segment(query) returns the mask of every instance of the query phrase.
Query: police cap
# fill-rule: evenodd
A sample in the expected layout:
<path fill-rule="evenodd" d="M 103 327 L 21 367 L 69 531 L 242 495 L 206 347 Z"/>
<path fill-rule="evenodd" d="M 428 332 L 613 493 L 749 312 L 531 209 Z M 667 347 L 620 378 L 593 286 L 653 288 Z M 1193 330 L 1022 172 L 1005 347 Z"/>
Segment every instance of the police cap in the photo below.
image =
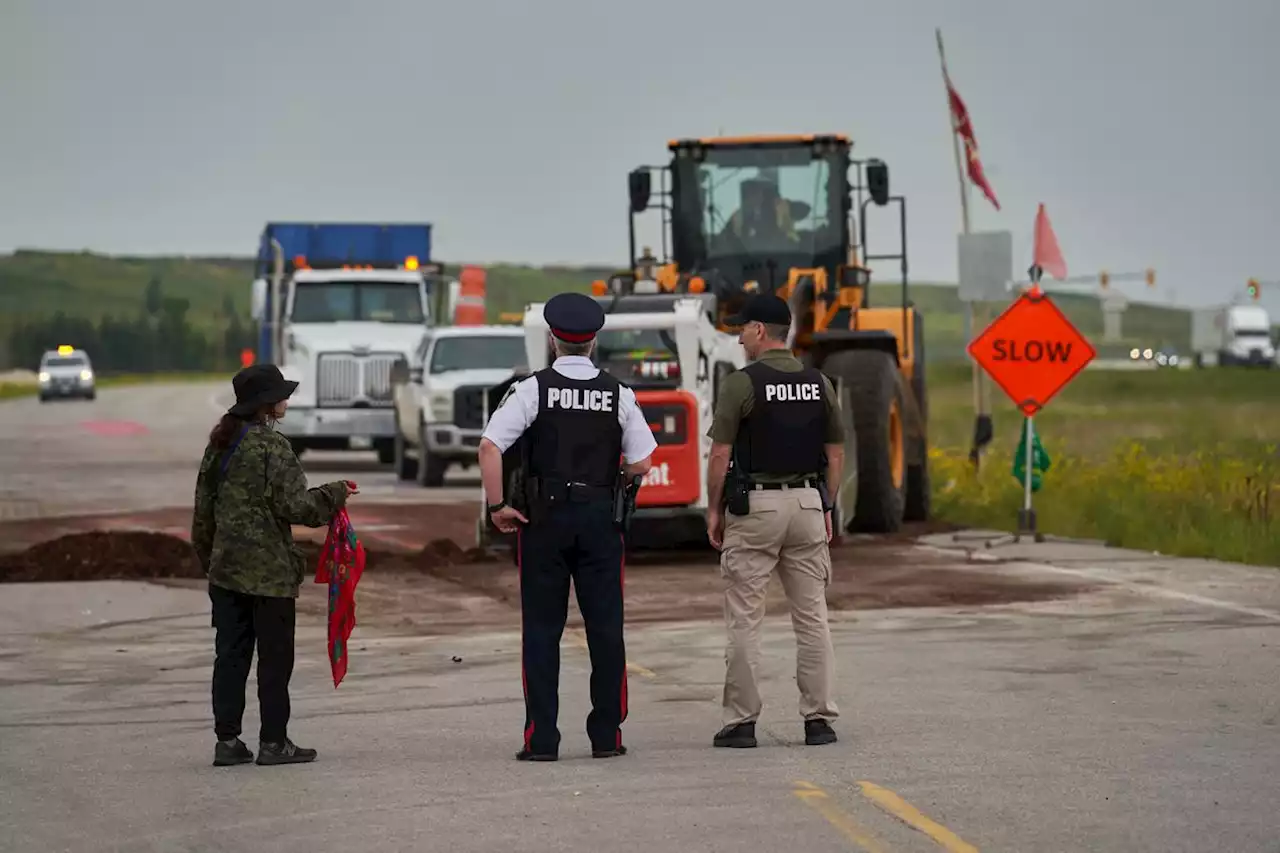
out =
<path fill-rule="evenodd" d="M 573 292 L 559 294 L 551 298 L 544 307 L 544 317 L 553 335 L 557 338 L 569 343 L 584 343 L 590 341 L 603 326 L 605 321 L 605 313 L 599 303 L 585 294 Z"/>
<path fill-rule="evenodd" d="M 784 300 L 772 294 L 755 294 L 749 298 L 739 313 L 726 319 L 726 324 L 732 326 L 740 326 L 753 322 L 759 322 L 768 325 L 790 326 L 792 319 L 790 308 Z"/>

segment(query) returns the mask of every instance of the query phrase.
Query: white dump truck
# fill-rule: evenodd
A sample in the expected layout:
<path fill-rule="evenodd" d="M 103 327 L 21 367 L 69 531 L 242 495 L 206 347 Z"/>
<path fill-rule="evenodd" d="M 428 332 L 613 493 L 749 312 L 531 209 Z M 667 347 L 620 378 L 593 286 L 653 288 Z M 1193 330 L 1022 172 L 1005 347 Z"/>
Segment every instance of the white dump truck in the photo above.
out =
<path fill-rule="evenodd" d="M 391 379 L 391 366 L 399 359 L 410 359 L 434 322 L 433 307 L 450 288 L 440 281 L 440 267 L 430 262 L 430 224 L 269 223 L 262 233 L 253 292 L 253 315 L 259 324 L 258 361 L 277 364 L 286 377 L 300 383 L 280 428 L 299 454 L 308 449 L 375 449 L 384 465 L 393 463 L 396 428 Z"/>

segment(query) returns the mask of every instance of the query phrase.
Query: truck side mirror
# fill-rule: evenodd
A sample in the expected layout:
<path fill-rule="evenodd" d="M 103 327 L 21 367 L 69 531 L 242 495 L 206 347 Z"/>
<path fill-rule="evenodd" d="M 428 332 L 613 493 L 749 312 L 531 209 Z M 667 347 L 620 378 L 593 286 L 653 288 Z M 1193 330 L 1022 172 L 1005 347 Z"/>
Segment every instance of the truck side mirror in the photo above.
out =
<path fill-rule="evenodd" d="M 267 297 L 268 291 L 268 284 L 266 280 L 259 278 L 252 281 L 251 298 L 251 315 L 254 321 L 261 321 L 265 318 Z"/>
<path fill-rule="evenodd" d="M 407 384 L 410 380 L 410 370 L 407 360 L 403 357 L 398 357 L 391 365 L 389 378 L 392 385 L 396 385 Z"/>
<path fill-rule="evenodd" d="M 648 169 L 642 167 L 630 172 L 628 177 L 630 208 L 633 213 L 642 212 L 648 208 L 651 192 L 651 175 Z"/>
<path fill-rule="evenodd" d="M 890 193 L 888 168 L 884 162 L 877 159 L 867 160 L 866 177 L 869 193 L 874 203 L 879 206 L 885 206 L 888 202 Z"/>

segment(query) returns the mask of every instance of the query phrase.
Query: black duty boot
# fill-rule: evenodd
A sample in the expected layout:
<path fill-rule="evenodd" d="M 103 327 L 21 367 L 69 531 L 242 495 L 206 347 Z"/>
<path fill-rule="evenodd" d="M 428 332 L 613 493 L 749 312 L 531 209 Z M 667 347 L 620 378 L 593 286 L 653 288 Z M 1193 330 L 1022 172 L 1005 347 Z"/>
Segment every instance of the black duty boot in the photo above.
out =
<path fill-rule="evenodd" d="M 594 758 L 607 758 L 621 756 L 627 754 L 627 747 L 620 744 L 616 746 L 601 748 L 593 748 L 592 754 Z"/>
<path fill-rule="evenodd" d="M 223 741 L 218 741 L 215 746 L 213 764 L 215 766 L 229 766 L 250 763 L 254 761 L 254 755 L 238 737 Z"/>
<path fill-rule="evenodd" d="M 558 760 L 558 753 L 553 752 L 549 753 L 540 753 L 534 752 L 526 748 L 519 751 L 515 756 L 517 761 L 531 761 L 546 762 Z"/>
<path fill-rule="evenodd" d="M 757 746 L 754 722 L 747 722 L 723 727 L 716 735 L 713 742 L 715 747 L 742 748 L 753 748 Z"/>
<path fill-rule="evenodd" d="M 317 750 L 300 748 L 287 738 L 281 743 L 261 743 L 257 760 L 257 765 L 275 765 L 313 762 L 317 756 Z"/>
<path fill-rule="evenodd" d="M 807 745 L 820 745 L 833 743 L 837 741 L 836 734 L 826 719 L 817 718 L 804 721 L 805 741 Z"/>

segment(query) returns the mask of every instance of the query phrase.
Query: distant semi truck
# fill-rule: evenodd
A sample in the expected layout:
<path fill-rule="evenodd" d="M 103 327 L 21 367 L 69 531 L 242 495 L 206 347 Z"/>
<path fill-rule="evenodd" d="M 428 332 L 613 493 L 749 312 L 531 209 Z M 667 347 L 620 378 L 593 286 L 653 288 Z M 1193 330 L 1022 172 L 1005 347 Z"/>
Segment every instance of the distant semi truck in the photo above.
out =
<path fill-rule="evenodd" d="M 1192 314 L 1191 343 L 1195 366 L 1237 366 L 1274 367 L 1276 363 L 1276 351 L 1270 317 L 1266 309 L 1260 306 L 1235 304 L 1194 310 Z"/>

